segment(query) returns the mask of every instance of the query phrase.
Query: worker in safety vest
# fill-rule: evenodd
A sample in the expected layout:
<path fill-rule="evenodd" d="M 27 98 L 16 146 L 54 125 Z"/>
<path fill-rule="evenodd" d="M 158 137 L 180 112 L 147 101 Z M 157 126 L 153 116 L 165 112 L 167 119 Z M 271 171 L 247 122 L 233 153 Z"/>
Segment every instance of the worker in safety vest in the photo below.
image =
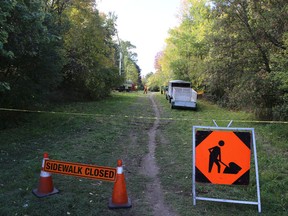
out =
<path fill-rule="evenodd" d="M 144 86 L 144 90 L 143 94 L 147 94 L 148 89 L 146 85 Z"/>

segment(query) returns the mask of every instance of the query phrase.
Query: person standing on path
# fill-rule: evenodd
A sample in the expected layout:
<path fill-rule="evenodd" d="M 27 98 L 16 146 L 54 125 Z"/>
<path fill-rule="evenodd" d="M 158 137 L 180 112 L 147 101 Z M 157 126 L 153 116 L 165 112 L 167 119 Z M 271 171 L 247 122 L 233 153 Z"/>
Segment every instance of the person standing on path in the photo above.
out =
<path fill-rule="evenodd" d="M 144 90 L 143 94 L 147 94 L 148 90 L 147 86 L 145 84 L 144 89 Z"/>

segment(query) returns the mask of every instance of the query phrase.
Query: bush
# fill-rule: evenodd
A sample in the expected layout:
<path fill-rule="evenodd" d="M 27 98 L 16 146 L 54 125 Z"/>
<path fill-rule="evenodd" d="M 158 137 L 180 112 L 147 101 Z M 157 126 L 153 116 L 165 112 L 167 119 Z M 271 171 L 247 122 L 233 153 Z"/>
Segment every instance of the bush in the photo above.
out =
<path fill-rule="evenodd" d="M 149 91 L 155 92 L 159 92 L 160 91 L 160 87 L 156 85 L 154 86 L 149 87 Z"/>

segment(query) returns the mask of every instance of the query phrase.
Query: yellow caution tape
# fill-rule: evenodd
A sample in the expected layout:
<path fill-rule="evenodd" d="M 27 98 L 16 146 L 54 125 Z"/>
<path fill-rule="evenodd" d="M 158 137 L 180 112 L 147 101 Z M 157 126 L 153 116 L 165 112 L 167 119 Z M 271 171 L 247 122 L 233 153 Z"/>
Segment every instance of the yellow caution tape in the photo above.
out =
<path fill-rule="evenodd" d="M 160 119 L 158 120 L 178 121 L 202 121 L 209 122 L 212 120 L 210 119 L 197 119 L 177 118 L 159 118 L 155 117 L 133 116 L 124 115 L 124 116 L 111 115 L 95 114 L 83 113 L 63 112 L 48 111 L 32 110 L 16 109 L 4 108 L 0 108 L 0 111 L 22 112 L 35 113 L 40 113 L 57 114 L 68 115 L 85 116 L 89 116 L 106 117 L 110 117 L 114 118 L 118 117 L 119 118 L 123 117 L 125 118 L 148 119 L 153 120 Z M 276 124 L 288 124 L 288 122 L 286 121 L 268 121 L 262 120 L 264 121 L 256 120 L 233 120 L 233 122 L 246 123 L 257 123 Z M 221 119 L 223 120 L 215 120 L 217 121 L 223 122 L 232 121 L 230 120 L 225 120 Z"/>

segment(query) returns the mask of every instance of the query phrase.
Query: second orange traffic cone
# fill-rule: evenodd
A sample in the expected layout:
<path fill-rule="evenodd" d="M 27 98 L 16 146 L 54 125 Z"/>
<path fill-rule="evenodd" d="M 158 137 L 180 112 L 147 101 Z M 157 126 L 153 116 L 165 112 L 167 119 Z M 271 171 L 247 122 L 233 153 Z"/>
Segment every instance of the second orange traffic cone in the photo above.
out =
<path fill-rule="evenodd" d="M 40 175 L 39 184 L 38 183 L 38 188 L 33 190 L 32 193 L 36 196 L 40 198 L 55 194 L 59 192 L 53 185 L 52 177 L 50 173 L 44 171 L 44 164 L 46 159 L 47 161 L 48 157 L 48 153 L 44 153 L 44 155 L 42 163 L 42 167 Z"/>
<path fill-rule="evenodd" d="M 132 206 L 131 201 L 127 194 L 125 178 L 123 171 L 122 162 L 122 160 L 118 160 L 117 163 L 117 170 L 116 181 L 114 184 L 113 192 L 112 194 L 112 198 L 109 199 L 109 203 L 108 207 L 111 209 L 120 208 L 129 208 Z"/>

